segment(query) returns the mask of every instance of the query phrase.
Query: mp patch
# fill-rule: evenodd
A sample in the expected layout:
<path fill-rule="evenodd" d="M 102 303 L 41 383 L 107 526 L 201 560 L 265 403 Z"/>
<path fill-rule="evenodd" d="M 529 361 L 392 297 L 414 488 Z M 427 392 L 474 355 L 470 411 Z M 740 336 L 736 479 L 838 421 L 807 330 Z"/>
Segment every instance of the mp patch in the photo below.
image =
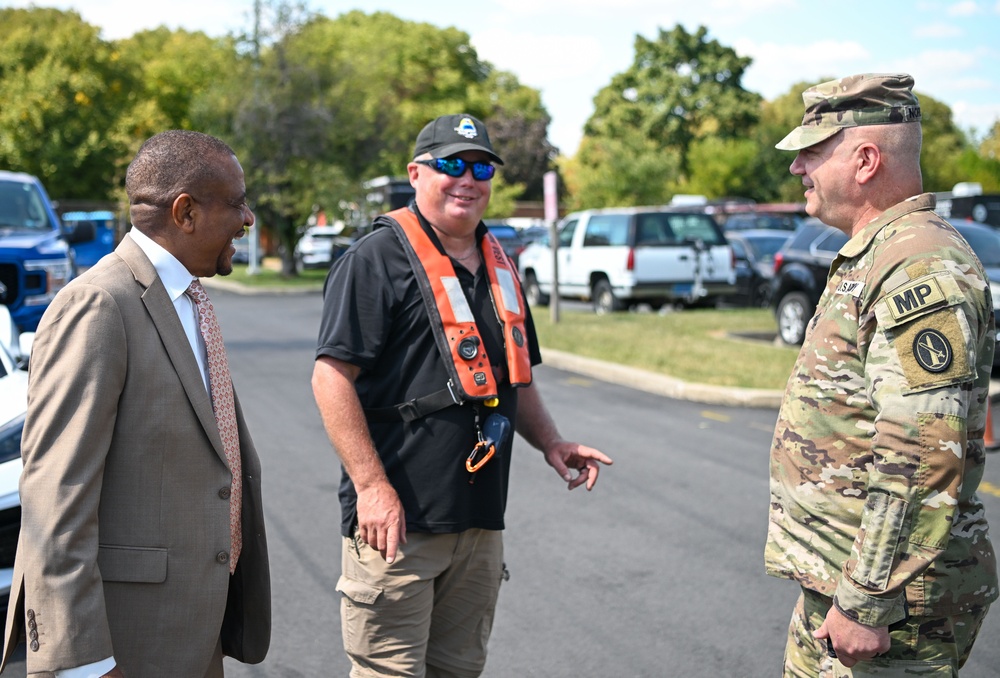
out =
<path fill-rule="evenodd" d="M 913 353 L 917 364 L 925 370 L 932 373 L 939 373 L 948 369 L 952 363 L 953 353 L 951 345 L 947 338 L 940 332 L 934 329 L 924 329 L 917 334 L 913 342 Z"/>
<path fill-rule="evenodd" d="M 931 277 L 912 282 L 890 293 L 887 297 L 887 306 L 894 320 L 899 322 L 911 316 L 917 315 L 947 300 L 938 281 Z"/>

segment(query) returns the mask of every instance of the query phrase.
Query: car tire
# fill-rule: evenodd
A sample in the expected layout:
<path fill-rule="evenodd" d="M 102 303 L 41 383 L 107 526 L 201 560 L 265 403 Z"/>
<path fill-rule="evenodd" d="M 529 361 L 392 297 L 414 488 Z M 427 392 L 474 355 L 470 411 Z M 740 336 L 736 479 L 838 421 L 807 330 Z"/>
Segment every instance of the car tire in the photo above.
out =
<path fill-rule="evenodd" d="M 536 276 L 533 272 L 526 272 L 524 280 L 524 291 L 528 304 L 532 306 L 547 306 L 549 303 L 549 295 L 543 294 L 540 289 Z"/>
<path fill-rule="evenodd" d="M 592 301 L 595 313 L 601 315 L 622 310 L 624 306 L 621 301 L 614 294 L 610 284 L 607 279 L 602 278 L 595 282 L 592 291 Z"/>
<path fill-rule="evenodd" d="M 776 314 L 779 338 L 787 345 L 802 345 L 807 325 L 811 317 L 811 304 L 807 295 L 801 292 L 796 291 L 785 294 L 778 303 Z"/>

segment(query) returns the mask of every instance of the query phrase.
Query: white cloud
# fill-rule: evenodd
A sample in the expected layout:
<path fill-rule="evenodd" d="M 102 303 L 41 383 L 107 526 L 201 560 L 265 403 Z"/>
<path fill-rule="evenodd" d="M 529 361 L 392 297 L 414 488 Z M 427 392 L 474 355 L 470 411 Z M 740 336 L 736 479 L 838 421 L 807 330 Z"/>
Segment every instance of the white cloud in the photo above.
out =
<path fill-rule="evenodd" d="M 949 16 L 962 17 L 972 16 L 979 13 L 979 9 L 977 3 L 973 0 L 963 0 L 952 5 L 948 8 L 947 13 Z"/>
<path fill-rule="evenodd" d="M 753 57 L 753 62 L 747 71 L 743 84 L 747 89 L 758 92 L 768 100 L 786 93 L 791 85 L 801 81 L 815 83 L 826 77 L 840 77 L 854 73 L 868 71 L 871 54 L 867 48 L 855 41 L 823 40 L 808 44 L 782 44 L 741 39 L 736 41 L 733 46 L 740 55 Z"/>
<path fill-rule="evenodd" d="M 498 28 L 477 32 L 469 37 L 479 56 L 501 69 L 514 72 L 522 83 L 535 87 L 543 87 L 565 78 L 573 78 L 587 75 L 599 69 L 604 60 L 602 41 L 595 35 L 563 35 L 520 32 Z"/>
<path fill-rule="evenodd" d="M 947 39 L 950 38 L 958 38 L 964 36 L 964 31 L 954 24 L 937 23 L 933 24 L 929 24 L 916 28 L 913 32 L 914 36 L 920 38 Z"/>
<path fill-rule="evenodd" d="M 996 122 L 1000 122 L 1000 102 L 989 104 L 980 104 L 970 103 L 965 100 L 959 100 L 952 103 L 950 107 L 952 111 L 954 120 L 961 129 L 975 128 L 980 136 L 988 132 Z"/>

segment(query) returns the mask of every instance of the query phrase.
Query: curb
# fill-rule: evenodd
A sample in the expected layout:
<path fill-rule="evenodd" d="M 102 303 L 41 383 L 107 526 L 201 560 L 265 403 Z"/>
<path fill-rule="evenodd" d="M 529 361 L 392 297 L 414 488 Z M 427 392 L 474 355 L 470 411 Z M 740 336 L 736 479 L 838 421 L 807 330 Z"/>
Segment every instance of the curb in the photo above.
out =
<path fill-rule="evenodd" d="M 221 276 L 199 278 L 205 287 L 219 289 L 246 296 L 261 295 L 318 294 L 322 293 L 322 285 L 315 286 L 281 287 L 253 287 L 237 282 L 227 280 Z"/>

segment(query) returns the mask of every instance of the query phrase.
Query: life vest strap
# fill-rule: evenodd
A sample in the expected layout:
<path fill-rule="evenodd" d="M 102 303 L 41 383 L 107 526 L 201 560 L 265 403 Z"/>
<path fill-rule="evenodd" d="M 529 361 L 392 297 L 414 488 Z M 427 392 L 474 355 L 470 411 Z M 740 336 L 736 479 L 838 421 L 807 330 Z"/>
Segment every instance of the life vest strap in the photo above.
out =
<path fill-rule="evenodd" d="M 455 390 L 450 380 L 445 389 L 392 406 L 379 408 L 368 408 L 364 410 L 366 418 L 370 423 L 389 423 L 402 421 L 409 423 L 451 406 L 463 404 Z"/>

